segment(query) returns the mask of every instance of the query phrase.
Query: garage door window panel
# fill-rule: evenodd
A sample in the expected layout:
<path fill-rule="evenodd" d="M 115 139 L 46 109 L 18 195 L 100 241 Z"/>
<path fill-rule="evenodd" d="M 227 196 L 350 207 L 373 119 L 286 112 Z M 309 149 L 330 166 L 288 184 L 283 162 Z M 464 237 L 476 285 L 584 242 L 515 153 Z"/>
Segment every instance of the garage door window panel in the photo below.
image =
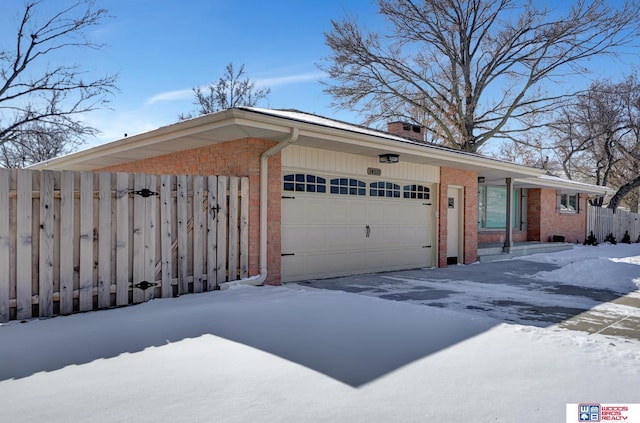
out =
<path fill-rule="evenodd" d="M 430 188 L 425 186 L 414 184 L 409 185 L 405 185 L 403 188 L 403 198 L 408 199 L 421 199 L 426 200 L 430 199 Z"/>
<path fill-rule="evenodd" d="M 330 180 L 330 193 L 333 194 L 343 195 L 364 196 L 366 195 L 366 186 L 365 182 L 356 179 L 350 178 L 336 178 Z"/>
<path fill-rule="evenodd" d="M 376 182 L 370 183 L 370 196 L 374 197 L 400 198 L 400 185 L 389 182 L 380 181 Z"/>
<path fill-rule="evenodd" d="M 295 173 L 297 174 L 288 174 L 283 177 L 283 190 L 286 191 L 326 193 L 326 179 L 315 175 L 309 174 Z"/>

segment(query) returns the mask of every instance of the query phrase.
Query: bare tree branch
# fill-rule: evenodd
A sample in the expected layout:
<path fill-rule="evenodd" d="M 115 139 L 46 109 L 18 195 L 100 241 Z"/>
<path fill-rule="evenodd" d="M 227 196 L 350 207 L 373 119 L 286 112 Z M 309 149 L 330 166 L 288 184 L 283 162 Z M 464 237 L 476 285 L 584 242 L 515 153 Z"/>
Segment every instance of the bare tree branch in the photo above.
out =
<path fill-rule="evenodd" d="M 241 106 L 254 107 L 268 96 L 270 92 L 270 88 L 255 88 L 255 82 L 247 78 L 242 78 L 245 75 L 244 64 L 236 71 L 232 63 L 230 63 L 225 67 L 225 71 L 216 84 L 212 83 L 203 88 L 201 87 L 192 88 L 195 96 L 194 104 L 200 108 L 195 115 L 202 115 Z M 182 120 L 194 117 L 194 114 L 182 114 L 178 117 Z"/>
<path fill-rule="evenodd" d="M 54 64 L 61 57 L 56 53 L 84 49 L 99 49 L 103 47 L 90 41 L 85 34 L 92 27 L 99 25 L 107 16 L 107 9 L 94 9 L 94 0 L 79 0 L 48 17 L 40 16 L 41 0 L 27 0 L 17 27 L 14 50 L 0 50 L 0 144 L 3 148 L 3 165 L 10 165 L 9 154 L 29 146 L 34 151 L 48 144 L 60 144 L 63 134 L 69 147 L 74 147 L 86 136 L 95 134 L 97 130 L 79 121 L 80 116 L 106 105 L 109 97 L 115 90 L 116 75 L 93 78 L 76 63 Z M 30 153 L 21 156 L 29 159 L 23 164 L 31 164 L 31 160 L 52 158 Z M 40 150 L 58 154 L 67 150 L 64 145 L 57 149 L 47 147 Z"/>
<path fill-rule="evenodd" d="M 392 25 L 392 31 L 382 34 L 363 30 L 355 17 L 347 16 L 341 20 L 332 22 L 332 30 L 324 35 L 332 53 L 320 67 L 330 76 L 324 90 L 335 98 L 334 106 L 358 111 L 364 115 L 367 124 L 384 119 L 411 116 L 424 118 L 413 122 L 428 127 L 435 140 L 463 150 L 474 151 L 499 134 L 511 131 L 515 119 L 534 113 L 541 117 L 555 108 L 562 97 L 574 93 L 546 94 L 540 88 L 554 77 L 585 73 L 583 62 L 589 58 L 616 54 L 620 47 L 628 46 L 635 40 L 640 19 L 640 2 L 628 1 L 616 8 L 605 0 L 576 0 L 566 13 L 540 7 L 534 1 L 498 0 L 378 0 L 380 12 Z"/>
<path fill-rule="evenodd" d="M 640 176 L 638 172 L 640 165 L 640 82 L 635 74 L 618 83 L 606 81 L 593 83 L 589 90 L 577 97 L 575 101 L 563 108 L 562 112 L 553 124 L 552 129 L 557 138 L 555 146 L 561 161 L 564 172 L 569 178 L 580 177 L 600 185 L 613 187 L 618 190 L 609 203 L 610 208 L 616 209 L 627 195 L 640 186 Z"/>

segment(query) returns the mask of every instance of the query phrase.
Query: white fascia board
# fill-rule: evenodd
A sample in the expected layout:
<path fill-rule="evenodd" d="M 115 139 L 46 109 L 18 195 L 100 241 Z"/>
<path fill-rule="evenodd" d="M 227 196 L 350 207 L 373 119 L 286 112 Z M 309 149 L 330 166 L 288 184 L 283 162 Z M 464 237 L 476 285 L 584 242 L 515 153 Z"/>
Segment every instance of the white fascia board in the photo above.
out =
<path fill-rule="evenodd" d="M 546 175 L 543 175 L 537 178 L 519 178 L 514 180 L 515 183 L 519 185 L 526 185 L 535 188 L 549 188 L 574 192 L 591 194 L 601 196 L 615 193 L 615 190 L 610 188 L 596 185 L 579 182 Z"/>

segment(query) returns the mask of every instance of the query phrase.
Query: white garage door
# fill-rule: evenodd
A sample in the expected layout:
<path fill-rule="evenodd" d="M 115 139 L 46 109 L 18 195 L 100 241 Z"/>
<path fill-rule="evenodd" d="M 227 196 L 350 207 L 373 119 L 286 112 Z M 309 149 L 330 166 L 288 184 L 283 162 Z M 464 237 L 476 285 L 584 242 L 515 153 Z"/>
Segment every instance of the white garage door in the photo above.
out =
<path fill-rule="evenodd" d="M 298 173 L 289 173 L 284 176 L 282 200 L 282 278 L 284 282 L 323 277 L 432 266 L 431 230 L 432 212 L 430 187 L 414 183 L 404 183 L 343 177 L 329 177 Z"/>

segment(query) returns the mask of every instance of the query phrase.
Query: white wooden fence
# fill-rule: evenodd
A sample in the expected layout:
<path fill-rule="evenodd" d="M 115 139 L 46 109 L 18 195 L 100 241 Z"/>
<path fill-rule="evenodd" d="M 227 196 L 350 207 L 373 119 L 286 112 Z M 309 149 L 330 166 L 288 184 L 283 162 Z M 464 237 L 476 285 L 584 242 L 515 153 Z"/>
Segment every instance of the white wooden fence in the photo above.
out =
<path fill-rule="evenodd" d="M 217 289 L 219 283 L 248 277 L 248 232 L 249 178 L 218 176 L 155 176 L 142 174 L 38 171 L 0 169 L 0 322 L 94 310 L 143 302 L 155 297 L 168 297 Z"/>
<path fill-rule="evenodd" d="M 593 206 L 588 206 L 587 221 L 587 236 L 592 230 L 598 242 L 603 242 L 607 235 L 613 234 L 619 243 L 627 230 L 632 242 L 636 242 L 640 234 L 640 214 L 630 213 L 619 209 L 614 212 L 612 209 Z"/>

